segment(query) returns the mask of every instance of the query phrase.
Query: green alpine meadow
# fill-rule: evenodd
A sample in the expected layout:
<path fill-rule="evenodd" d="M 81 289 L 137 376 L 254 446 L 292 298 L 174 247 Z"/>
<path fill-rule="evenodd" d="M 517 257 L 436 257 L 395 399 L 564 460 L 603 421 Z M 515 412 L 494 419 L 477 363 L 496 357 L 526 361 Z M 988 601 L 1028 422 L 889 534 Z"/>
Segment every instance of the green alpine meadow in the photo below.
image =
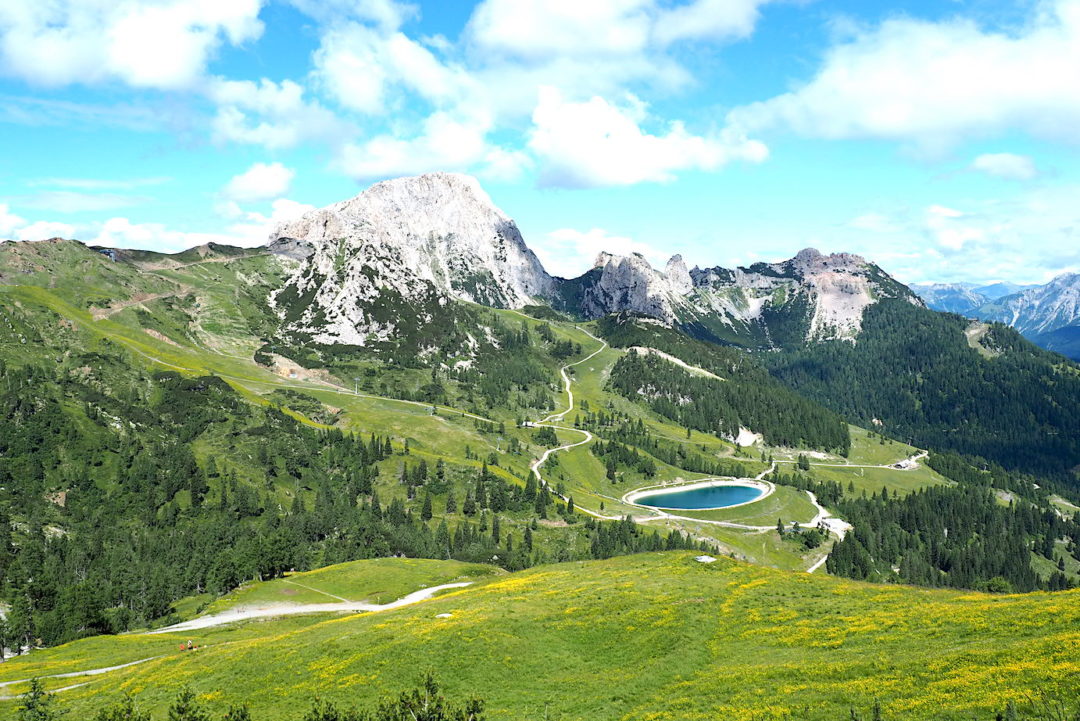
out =
<path fill-rule="evenodd" d="M 5 0 L 0 1 L 0 721 L 1080 721 L 1080 0 L 980 0 L 973 2 L 806 0 Z"/>

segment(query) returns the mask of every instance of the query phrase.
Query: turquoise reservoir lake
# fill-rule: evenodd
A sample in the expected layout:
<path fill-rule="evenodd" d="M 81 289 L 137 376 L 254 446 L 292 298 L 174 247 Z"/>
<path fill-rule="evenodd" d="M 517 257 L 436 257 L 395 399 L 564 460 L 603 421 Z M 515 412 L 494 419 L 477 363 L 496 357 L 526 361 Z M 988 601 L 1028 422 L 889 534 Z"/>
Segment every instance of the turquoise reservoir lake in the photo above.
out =
<path fill-rule="evenodd" d="M 715 485 L 717 486 L 693 487 L 683 490 L 677 490 L 640 496 L 633 501 L 637 504 L 657 508 L 685 510 L 694 510 L 724 508 L 737 505 L 755 500 L 763 495 L 764 491 L 756 487 L 741 485 Z"/>

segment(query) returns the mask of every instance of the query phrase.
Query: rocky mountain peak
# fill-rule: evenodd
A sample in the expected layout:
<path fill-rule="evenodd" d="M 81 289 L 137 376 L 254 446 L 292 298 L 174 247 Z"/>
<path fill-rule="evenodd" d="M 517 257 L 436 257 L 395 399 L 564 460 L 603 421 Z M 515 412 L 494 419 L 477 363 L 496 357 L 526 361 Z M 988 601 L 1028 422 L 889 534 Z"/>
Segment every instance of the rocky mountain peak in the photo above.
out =
<path fill-rule="evenodd" d="M 603 252 L 598 255 L 594 268 L 601 271 L 599 277 L 583 292 L 581 313 L 586 317 L 593 318 L 620 311 L 632 311 L 652 316 L 668 322 L 673 322 L 675 318 L 674 308 L 692 287 L 689 274 L 680 256 L 674 256 L 666 268 L 672 275 L 655 270 L 645 257 L 638 253 L 621 256 Z"/>
<path fill-rule="evenodd" d="M 683 295 L 687 294 L 693 289 L 694 285 L 691 275 L 681 255 L 676 254 L 669 259 L 666 265 L 664 273 L 673 292 Z"/>
<path fill-rule="evenodd" d="M 804 275 L 812 275 L 819 273 L 832 271 L 851 272 L 857 272 L 866 268 L 868 264 L 864 258 L 858 255 L 849 253 L 837 253 L 825 255 L 814 248 L 806 248 L 800 252 L 788 263 Z"/>
<path fill-rule="evenodd" d="M 353 198 L 307 213 L 299 219 L 280 225 L 271 236 L 269 250 L 303 261 L 286 286 L 293 288 L 288 297 L 310 298 L 310 307 L 297 323 L 297 328 L 324 342 L 344 342 L 362 345 L 364 337 L 391 334 L 394 320 L 384 318 L 375 329 L 363 308 L 388 293 L 405 304 L 434 302 L 431 298 L 454 298 L 496 307 L 518 307 L 554 294 L 555 282 L 523 240 L 515 223 L 495 205 L 474 178 L 453 173 L 435 173 L 379 182 Z"/>

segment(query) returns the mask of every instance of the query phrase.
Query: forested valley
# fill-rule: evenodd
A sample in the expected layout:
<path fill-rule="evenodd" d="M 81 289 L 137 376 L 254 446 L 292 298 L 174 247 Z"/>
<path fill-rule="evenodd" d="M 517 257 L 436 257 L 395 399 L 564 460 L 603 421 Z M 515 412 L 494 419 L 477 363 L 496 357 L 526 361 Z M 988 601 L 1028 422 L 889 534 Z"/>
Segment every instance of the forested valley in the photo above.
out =
<path fill-rule="evenodd" d="M 363 436 L 303 424 L 279 407 L 252 405 L 218 377 L 184 377 L 170 371 L 143 376 L 109 355 L 70 356 L 61 367 L 0 365 L 0 421 L 7 430 L 0 438 L 0 569 L 4 599 L 11 610 L 0 631 L 7 645 L 56 644 L 92 634 L 121 632 L 168 617 L 173 600 L 197 592 L 224 593 L 243 582 L 355 559 L 396 555 L 492 562 L 514 570 L 538 563 L 666 549 L 704 547 L 683 533 L 640 529 L 631 521 L 612 523 L 583 520 L 536 480 L 511 484 L 482 466 L 475 472 L 411 457 L 407 446 L 385 437 Z M 550 515 L 580 524 L 591 541 L 578 551 L 561 545 L 555 557 L 532 542 L 536 521 Z M 379 501 L 378 484 L 405 487 L 389 501 Z M 500 516 L 518 518 L 514 527 L 500 526 Z"/>

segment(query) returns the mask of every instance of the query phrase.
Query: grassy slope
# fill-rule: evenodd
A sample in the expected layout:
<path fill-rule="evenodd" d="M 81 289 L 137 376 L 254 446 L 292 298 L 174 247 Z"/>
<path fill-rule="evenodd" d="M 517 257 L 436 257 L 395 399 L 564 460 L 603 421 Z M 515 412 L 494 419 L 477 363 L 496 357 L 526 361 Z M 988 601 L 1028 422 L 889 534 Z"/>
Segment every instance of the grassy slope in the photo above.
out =
<path fill-rule="evenodd" d="M 387 603 L 413 592 L 430 586 L 481 578 L 499 572 L 496 567 L 452 561 L 421 559 L 380 558 L 339 564 L 307 572 L 290 574 L 283 578 L 263 583 L 248 584 L 216 600 L 205 609 L 205 613 L 215 613 L 241 606 L 271 603 L 332 603 L 342 598 L 356 602 Z"/>
<path fill-rule="evenodd" d="M 88 685 L 64 693 L 64 704 L 80 716 L 127 691 L 139 693 L 143 703 L 161 710 L 180 685 L 189 684 L 217 709 L 242 699 L 251 703 L 254 719 L 297 719 L 315 694 L 345 703 L 369 701 L 415 681 L 426 668 L 436 669 L 453 695 L 475 693 L 488 700 L 491 719 L 553 718 L 738 719 L 792 717 L 809 721 L 842 718 L 852 704 L 864 709 L 879 698 L 887 718 L 953 720 L 990 717 L 1010 700 L 1073 699 L 1080 690 L 1080 592 L 1002 596 L 862 584 L 828 577 L 785 572 L 724 560 L 704 566 L 687 553 L 667 553 L 542 567 L 493 579 L 424 603 L 386 613 L 299 622 L 295 619 L 257 624 L 261 637 L 243 636 L 253 625 L 209 635 L 204 642 L 231 641 L 92 678 Z M 152 642 L 122 636 L 79 642 L 52 652 L 56 668 L 71 669 L 64 657 L 82 656 L 80 645 L 93 643 L 96 656 L 119 658 L 109 647 L 124 647 L 129 658 L 145 658 Z M 3 678 L 18 678 L 28 661 L 44 672 L 37 655 L 4 664 Z"/>
<path fill-rule="evenodd" d="M 414 459 L 443 459 L 454 468 L 479 468 L 479 461 L 464 459 L 466 447 L 484 456 L 495 451 L 499 457 L 498 475 L 518 483 L 541 450 L 530 443 L 532 432 L 509 424 L 504 435 L 478 433 L 474 421 L 447 407 L 432 415 L 429 406 L 388 399 L 357 396 L 348 389 L 313 380 L 282 378 L 251 361 L 251 354 L 267 331 L 263 306 L 267 290 L 280 280 L 283 270 L 276 258 L 249 254 L 222 262 L 192 257 L 184 267 L 143 272 L 72 243 L 46 245 L 22 244 L 14 246 L 24 254 L 34 251 L 34 264 L 52 273 L 21 274 L 9 273 L 2 281 L 28 282 L 32 285 L 0 285 L 3 299 L 57 314 L 39 322 L 45 328 L 63 319 L 79 332 L 78 345 L 87 348 L 112 344 L 128 350 L 133 364 L 197 374 L 218 374 L 254 403 L 278 389 L 295 388 L 330 408 L 341 410 L 339 425 L 346 429 L 410 440 Z M 629 471 L 612 484 L 586 445 L 559 455 L 548 478 L 565 484 L 578 506 L 611 514 L 643 513 L 617 501 L 627 490 L 654 483 L 701 476 L 657 462 L 658 474 L 651 480 Z M 690 443 L 720 458 L 739 454 L 729 442 L 696 431 L 686 440 L 685 430 L 604 389 L 607 373 L 624 351 L 608 349 L 572 369 L 577 403 L 587 402 L 594 408 L 611 408 L 644 420 L 653 434 L 675 442 Z M 661 527 L 677 526 L 714 539 L 739 556 L 783 567 L 806 567 L 811 562 L 782 544 L 771 546 L 759 536 L 703 524 L 663 521 Z M 813 513 L 805 497 L 785 492 L 774 495 L 767 508 L 754 504 L 722 513 L 722 520 L 754 524 L 774 523 L 777 516 L 807 520 Z M 180 288 L 180 294 L 124 308 L 106 319 L 95 320 L 88 311 L 82 277 L 117 297 Z M 574 324 L 553 321 L 549 324 L 557 337 L 581 343 L 583 358 L 601 345 Z M 892 488 L 920 480 L 921 471 L 906 473 L 866 469 Z M 395 481 L 397 460 L 386 463 L 379 493 L 385 500 L 402 493 Z M 507 326 L 524 322 L 534 329 L 542 323 L 512 311 L 493 311 Z M 867 447 L 866 462 L 881 452 L 856 432 L 856 449 Z M 526 444 L 523 452 L 514 456 L 504 452 L 510 436 Z M 207 458 L 225 450 L 211 439 L 201 453 Z M 581 434 L 559 431 L 561 442 L 580 441 Z M 822 469 L 822 477 L 843 476 L 849 469 Z M 857 487 L 877 488 L 861 476 L 853 477 Z M 564 393 L 555 395 L 558 410 L 567 407 Z M 281 487 L 278 498 L 287 503 L 292 490 Z M 558 363 L 549 359 L 548 366 L 555 378 Z M 7 265 L 27 264 L 21 256 Z M 566 415 L 566 423 L 572 423 L 576 411 Z M 446 500 L 438 498 L 436 513 Z"/>

